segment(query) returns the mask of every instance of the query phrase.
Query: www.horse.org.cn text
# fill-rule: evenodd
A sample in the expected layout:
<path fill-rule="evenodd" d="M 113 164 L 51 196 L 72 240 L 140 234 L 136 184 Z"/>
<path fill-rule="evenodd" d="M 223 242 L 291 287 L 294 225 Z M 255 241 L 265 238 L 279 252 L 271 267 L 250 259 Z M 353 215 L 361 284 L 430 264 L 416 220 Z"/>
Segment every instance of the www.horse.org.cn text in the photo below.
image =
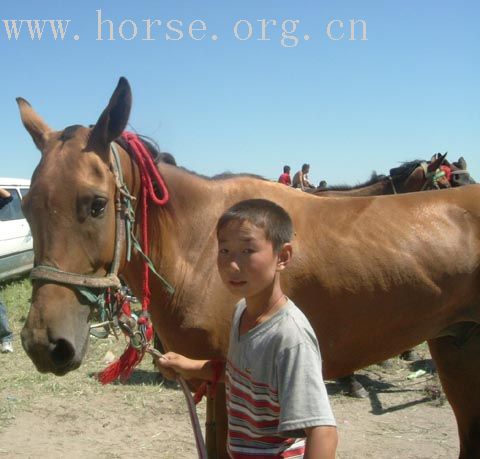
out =
<path fill-rule="evenodd" d="M 367 22 L 363 19 L 334 19 L 311 33 L 302 29 L 301 19 L 274 19 L 270 18 L 248 19 L 237 19 L 221 35 L 209 29 L 207 21 L 202 19 L 186 21 L 177 18 L 163 19 L 154 18 L 113 20 L 102 13 L 102 10 L 96 10 L 96 33 L 95 40 L 104 42 L 115 41 L 161 41 L 172 42 L 186 40 L 197 42 L 207 41 L 218 42 L 222 40 L 235 40 L 241 42 L 276 42 L 284 48 L 294 48 L 303 42 L 325 39 L 336 42 L 341 41 L 367 41 Z M 79 32 L 73 33 L 73 19 L 1 19 L 0 40 L 5 38 L 9 41 L 29 40 L 36 41 L 51 40 L 59 42 L 69 40 L 79 41 L 82 37 Z"/>

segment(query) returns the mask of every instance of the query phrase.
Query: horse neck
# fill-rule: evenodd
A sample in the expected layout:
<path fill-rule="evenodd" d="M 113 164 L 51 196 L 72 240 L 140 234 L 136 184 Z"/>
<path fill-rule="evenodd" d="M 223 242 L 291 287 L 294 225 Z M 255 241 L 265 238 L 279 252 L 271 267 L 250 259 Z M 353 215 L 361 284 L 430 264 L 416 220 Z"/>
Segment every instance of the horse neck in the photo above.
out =
<path fill-rule="evenodd" d="M 396 183 L 397 188 L 399 193 L 405 193 L 421 191 L 426 183 L 426 179 L 424 170 L 422 167 L 418 167 L 402 182 Z"/>
<path fill-rule="evenodd" d="M 149 257 L 161 275 L 165 277 L 169 283 L 176 285 L 182 284 L 189 275 L 191 269 L 199 265 L 207 247 L 212 245 L 212 241 L 215 237 L 214 230 L 216 219 L 205 209 L 209 209 L 214 198 L 211 193 L 208 181 L 196 176 L 176 167 L 161 163 L 158 168 L 169 192 L 169 201 L 163 206 L 158 206 L 152 203 L 148 208 L 148 221 Z M 142 260 L 138 255 L 132 258 L 132 262 L 127 265 L 125 277 L 132 283 L 138 283 L 138 275 Z M 132 171 L 130 178 L 133 182 L 132 188 L 138 201 L 140 189 L 140 181 L 137 167 L 132 161 L 130 167 Z M 141 234 L 141 210 L 137 203 L 136 216 L 137 234 Z M 151 274 L 151 283 L 158 284 L 158 280 Z"/>

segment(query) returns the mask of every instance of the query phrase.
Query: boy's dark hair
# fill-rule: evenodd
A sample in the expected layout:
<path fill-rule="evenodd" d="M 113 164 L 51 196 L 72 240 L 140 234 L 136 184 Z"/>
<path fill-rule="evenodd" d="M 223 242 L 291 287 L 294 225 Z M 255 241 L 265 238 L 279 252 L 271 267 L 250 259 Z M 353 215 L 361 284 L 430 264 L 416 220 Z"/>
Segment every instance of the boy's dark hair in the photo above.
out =
<path fill-rule="evenodd" d="M 302 166 L 302 172 L 304 172 L 310 168 L 310 165 L 308 163 L 304 163 Z"/>
<path fill-rule="evenodd" d="M 286 165 L 283 167 L 283 172 L 286 173 L 290 172 L 291 169 L 290 166 Z"/>
<path fill-rule="evenodd" d="M 220 230 L 233 221 L 247 221 L 255 226 L 264 229 L 266 239 L 272 243 L 274 252 L 279 251 L 284 244 L 291 241 L 293 233 L 293 226 L 292 221 L 289 215 L 283 208 L 271 201 L 264 199 L 250 199 L 239 202 L 225 211 L 218 221 L 217 228 L 217 237 Z"/>

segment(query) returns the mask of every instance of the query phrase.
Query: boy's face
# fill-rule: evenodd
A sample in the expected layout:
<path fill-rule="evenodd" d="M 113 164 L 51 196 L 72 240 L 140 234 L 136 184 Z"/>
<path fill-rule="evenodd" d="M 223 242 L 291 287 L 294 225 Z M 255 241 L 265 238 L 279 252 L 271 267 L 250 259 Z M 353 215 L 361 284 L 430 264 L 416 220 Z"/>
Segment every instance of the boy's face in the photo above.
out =
<path fill-rule="evenodd" d="M 274 252 L 272 243 L 266 239 L 264 230 L 253 225 L 247 221 L 232 221 L 218 232 L 218 254 L 217 261 L 219 272 L 223 282 L 232 293 L 244 297 L 251 297 L 260 293 L 267 288 L 271 286 L 277 273 L 285 267 L 286 263 L 281 254 Z"/>

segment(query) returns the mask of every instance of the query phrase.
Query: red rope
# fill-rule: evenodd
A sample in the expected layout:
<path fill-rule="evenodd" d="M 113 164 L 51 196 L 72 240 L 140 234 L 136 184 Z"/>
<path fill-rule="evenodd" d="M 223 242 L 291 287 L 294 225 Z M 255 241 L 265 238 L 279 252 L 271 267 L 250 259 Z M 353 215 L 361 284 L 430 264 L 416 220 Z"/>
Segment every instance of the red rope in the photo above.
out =
<path fill-rule="evenodd" d="M 132 151 L 139 170 L 141 181 L 141 201 L 140 201 L 142 217 L 142 249 L 145 255 L 149 256 L 148 221 L 148 208 L 149 200 L 157 205 L 163 206 L 168 202 L 169 198 L 168 190 L 149 152 L 136 134 L 129 132 L 123 132 L 122 137 L 126 140 Z M 142 310 L 147 311 L 150 304 L 151 294 L 149 283 L 149 275 L 150 271 L 147 262 L 144 262 L 143 271 L 143 287 Z M 158 196 L 153 184 L 153 180 L 157 183 L 160 189 L 160 194 Z"/>
<path fill-rule="evenodd" d="M 143 252 L 148 258 L 149 252 L 148 223 L 148 208 L 149 202 L 162 206 L 168 202 L 169 198 L 168 190 L 148 150 L 136 134 L 129 132 L 124 132 L 122 136 L 130 147 L 139 170 L 141 182 L 140 198 L 141 212 L 141 243 Z M 105 385 L 120 377 L 123 381 L 128 379 L 136 365 L 138 365 L 144 356 L 145 350 L 137 351 L 130 343 L 120 358 L 109 366 L 98 375 L 99 380 Z M 147 313 L 151 300 L 151 292 L 149 284 L 150 269 L 145 259 L 143 265 L 142 300 L 142 311 Z M 146 326 L 146 338 L 149 342 L 153 336 L 153 327 L 146 313 L 138 319 L 138 325 Z M 154 182 L 159 186 L 158 195 L 154 186 Z"/>
<path fill-rule="evenodd" d="M 210 362 L 213 372 L 212 381 L 204 381 L 199 387 L 192 398 L 197 405 L 207 393 L 213 398 L 215 397 L 217 385 L 220 380 L 223 371 L 225 367 L 225 362 L 217 359 L 211 359 Z"/>

